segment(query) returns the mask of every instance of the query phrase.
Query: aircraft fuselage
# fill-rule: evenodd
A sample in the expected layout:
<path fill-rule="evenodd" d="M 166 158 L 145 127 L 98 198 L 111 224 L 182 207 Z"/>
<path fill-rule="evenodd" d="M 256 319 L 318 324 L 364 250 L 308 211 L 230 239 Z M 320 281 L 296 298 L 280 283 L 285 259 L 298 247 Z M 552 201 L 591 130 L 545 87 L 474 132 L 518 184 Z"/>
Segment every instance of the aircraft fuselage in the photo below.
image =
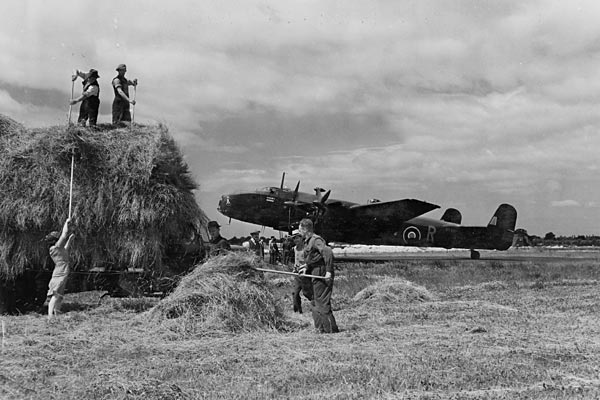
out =
<path fill-rule="evenodd" d="M 516 221 L 516 212 L 511 205 L 501 205 L 488 226 L 463 226 L 459 224 L 421 216 L 407 218 L 397 208 L 423 207 L 409 202 L 418 202 L 425 205 L 424 213 L 436 208 L 437 206 L 415 200 L 400 200 L 396 202 L 379 203 L 374 210 L 368 209 L 356 214 L 355 209 L 362 206 L 356 203 L 328 198 L 316 223 L 315 230 L 330 242 L 354 244 L 387 245 L 479 249 L 491 249 L 506 250 L 512 243 L 513 233 Z M 313 204 L 321 199 L 319 195 L 294 191 L 284 188 L 269 187 L 252 192 L 223 195 L 219 203 L 218 211 L 231 218 L 288 232 L 297 226 L 299 221 L 303 218 L 315 219 L 315 208 Z M 499 218 L 509 221 L 496 226 L 495 221 Z"/>

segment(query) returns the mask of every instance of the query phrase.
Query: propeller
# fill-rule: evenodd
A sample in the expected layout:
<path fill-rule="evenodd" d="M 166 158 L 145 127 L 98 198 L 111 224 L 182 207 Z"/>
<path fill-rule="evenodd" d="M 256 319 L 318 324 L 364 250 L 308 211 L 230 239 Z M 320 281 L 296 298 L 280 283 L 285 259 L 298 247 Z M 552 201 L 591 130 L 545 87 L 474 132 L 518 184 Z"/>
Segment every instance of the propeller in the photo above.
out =
<path fill-rule="evenodd" d="M 315 188 L 317 199 L 310 203 L 303 202 L 299 204 L 298 200 L 300 184 L 300 180 L 299 180 L 293 192 L 292 199 L 284 201 L 284 206 L 288 207 L 288 230 L 291 231 L 292 229 L 291 219 L 292 207 L 299 209 L 307 213 L 312 213 L 316 223 L 320 220 L 327 210 L 327 205 L 326 203 L 331 193 L 331 189 L 326 191 L 321 188 Z M 282 176 L 280 194 L 283 193 L 283 189 L 285 176 L 285 171 Z M 313 208 L 310 212 L 307 208 Z M 322 196 L 321 195 L 322 192 L 326 192 Z"/>
<path fill-rule="evenodd" d="M 291 218 L 291 213 L 292 207 L 294 207 L 298 205 L 297 201 L 300 184 L 300 179 L 297 183 L 297 184 L 293 193 L 292 200 L 290 201 L 285 201 L 284 204 L 288 209 L 288 232 L 291 236 L 292 229 Z"/>
<path fill-rule="evenodd" d="M 331 190 L 328 190 L 325 194 L 318 199 L 313 201 L 313 205 L 317 207 L 317 208 L 324 209 L 326 206 L 326 202 L 329 197 Z"/>
<path fill-rule="evenodd" d="M 293 194 L 293 201 L 295 202 L 297 200 L 298 192 L 299 192 L 300 180 L 298 181 Z"/>
<path fill-rule="evenodd" d="M 282 192 L 283 191 L 284 185 L 285 176 L 285 172 L 283 172 L 281 182 L 280 188 Z"/>
<path fill-rule="evenodd" d="M 321 219 L 327 210 L 327 206 L 326 202 L 331 194 L 331 190 L 328 190 L 324 195 L 319 198 L 319 199 L 312 202 L 313 206 L 315 207 L 314 214 L 313 214 L 315 219 L 314 221 L 315 225 L 319 224 Z"/>
<path fill-rule="evenodd" d="M 286 201 L 285 200 L 284 205 L 289 206 L 296 206 L 297 204 L 297 199 L 299 191 L 300 181 L 298 181 L 298 182 L 293 193 L 292 200 L 290 201 Z"/>

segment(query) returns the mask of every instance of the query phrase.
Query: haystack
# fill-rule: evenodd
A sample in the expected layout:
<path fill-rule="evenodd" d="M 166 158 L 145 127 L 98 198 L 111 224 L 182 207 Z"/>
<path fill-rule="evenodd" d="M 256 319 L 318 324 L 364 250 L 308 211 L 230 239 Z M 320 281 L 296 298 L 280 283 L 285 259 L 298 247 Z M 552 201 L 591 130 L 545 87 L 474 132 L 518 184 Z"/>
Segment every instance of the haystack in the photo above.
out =
<path fill-rule="evenodd" d="M 97 267 L 119 270 L 130 268 L 157 270 L 168 267 L 182 242 L 188 241 L 207 219 L 196 202 L 192 191 L 197 188 L 180 151 L 165 126 L 134 126 L 132 130 L 128 128 L 114 129 L 109 124 L 95 129 L 61 126 L 38 129 L 27 129 L 13 120 L 0 115 L 0 279 L 14 279 L 28 269 L 40 269 L 51 265 L 47 245 L 41 240 L 48 232 L 60 229 L 68 215 L 71 162 L 74 154 L 74 172 L 72 216 L 77 229 L 74 247 L 75 270 L 87 270 Z"/>
<path fill-rule="evenodd" d="M 181 334 L 190 334 L 207 331 L 219 331 L 246 332 L 260 330 L 283 329 L 287 327 L 282 306 L 273 295 L 274 289 L 255 268 L 264 267 L 263 262 L 254 256 L 243 252 L 210 258 L 206 263 L 198 265 L 192 272 L 183 278 L 173 292 L 164 299 L 144 316 L 145 321 L 154 325 L 159 323 Z"/>
<path fill-rule="evenodd" d="M 435 300 L 435 296 L 423 287 L 401 278 L 388 278 L 367 287 L 356 294 L 352 300 L 363 303 L 383 305 L 387 303 L 400 304 L 407 304 Z"/>

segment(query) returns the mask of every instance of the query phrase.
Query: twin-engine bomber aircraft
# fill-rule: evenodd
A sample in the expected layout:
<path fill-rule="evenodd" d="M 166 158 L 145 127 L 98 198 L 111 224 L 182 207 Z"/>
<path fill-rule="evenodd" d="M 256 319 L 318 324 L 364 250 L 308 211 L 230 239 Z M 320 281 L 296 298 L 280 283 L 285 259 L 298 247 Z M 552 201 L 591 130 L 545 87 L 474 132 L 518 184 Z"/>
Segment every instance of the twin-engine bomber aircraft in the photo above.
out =
<path fill-rule="evenodd" d="M 438 208 L 438 205 L 414 199 L 406 199 L 382 202 L 376 199 L 369 200 L 366 205 L 329 198 L 330 192 L 320 188 L 315 188 L 315 194 L 299 192 L 300 181 L 293 191 L 284 186 L 285 172 L 280 187 L 267 187 L 251 192 L 223 195 L 218 206 L 218 211 L 231 218 L 288 232 L 297 227 L 301 218 L 311 218 L 315 223 L 315 231 L 331 242 L 353 244 L 411 246 L 430 246 L 448 248 L 462 248 L 471 250 L 471 258 L 478 259 L 480 254 L 475 249 L 486 249 L 507 250 L 512 244 L 517 214 L 515 208 L 508 204 L 500 205 L 487 226 L 461 226 L 462 216 L 458 210 L 451 208 L 447 209 L 440 220 L 422 217 L 426 213 Z"/>

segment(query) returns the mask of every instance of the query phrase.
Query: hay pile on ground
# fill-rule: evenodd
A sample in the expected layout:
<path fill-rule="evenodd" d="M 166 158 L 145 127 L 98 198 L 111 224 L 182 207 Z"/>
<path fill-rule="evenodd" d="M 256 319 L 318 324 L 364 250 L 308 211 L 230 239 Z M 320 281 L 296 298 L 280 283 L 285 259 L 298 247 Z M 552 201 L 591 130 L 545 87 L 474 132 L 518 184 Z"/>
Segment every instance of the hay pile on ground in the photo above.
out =
<path fill-rule="evenodd" d="M 375 304 L 384 305 L 387 303 L 392 303 L 396 304 L 401 303 L 405 304 L 435 300 L 435 296 L 423 287 L 401 278 L 388 278 L 367 287 L 356 294 L 353 299 L 354 301 L 369 304 Z"/>
<path fill-rule="evenodd" d="M 229 253 L 231 254 L 211 258 L 205 263 L 197 266 L 191 273 L 184 277 L 173 292 L 143 316 L 145 322 L 153 324 L 160 323 L 172 330 L 182 334 L 194 334 L 199 332 L 214 331 L 246 332 L 259 330 L 288 329 L 282 306 L 273 295 L 274 290 L 261 274 L 252 268 L 264 267 L 263 262 L 253 255 L 242 253 Z"/>
<path fill-rule="evenodd" d="M 141 268 L 156 270 L 163 268 L 182 241 L 189 240 L 207 219 L 196 203 L 192 190 L 196 187 L 180 151 L 164 126 L 134 126 L 132 130 L 128 128 L 114 129 L 109 124 L 96 129 L 60 126 L 37 129 L 29 129 L 0 114 L 0 279 L 13 279 L 28 269 L 39 269 L 50 265 L 47 246 L 41 239 L 51 230 L 59 230 L 68 215 L 71 160 L 74 153 L 73 213 L 77 239 L 74 243 L 74 254 L 77 269 L 87 270 L 96 267 L 106 267 L 110 269 Z"/>

